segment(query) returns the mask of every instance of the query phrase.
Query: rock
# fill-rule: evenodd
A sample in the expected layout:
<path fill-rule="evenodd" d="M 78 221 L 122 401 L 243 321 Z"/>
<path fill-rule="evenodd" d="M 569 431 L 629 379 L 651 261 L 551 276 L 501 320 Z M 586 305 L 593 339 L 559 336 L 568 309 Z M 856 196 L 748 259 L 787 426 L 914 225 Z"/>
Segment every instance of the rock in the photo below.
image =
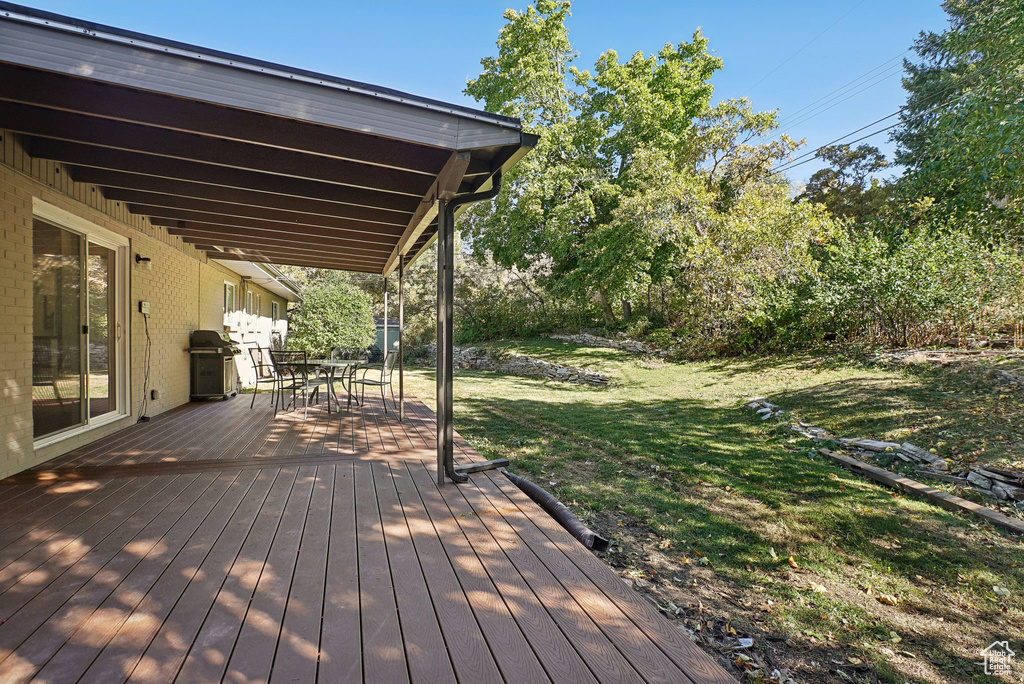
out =
<path fill-rule="evenodd" d="M 1006 492 L 1008 498 L 1015 501 L 1024 501 L 1024 488 L 1004 484 L 999 486 Z"/>
<path fill-rule="evenodd" d="M 857 439 L 848 443 L 848 445 L 874 452 L 883 452 L 889 449 L 895 450 L 900 448 L 900 445 L 896 443 L 879 441 L 866 439 Z"/>
<path fill-rule="evenodd" d="M 901 451 L 916 460 L 928 463 L 936 469 L 946 471 L 949 467 L 947 462 L 940 457 L 910 443 L 905 442 L 898 447 Z"/>
<path fill-rule="evenodd" d="M 993 486 L 993 481 L 977 472 L 971 471 L 967 476 L 967 481 L 979 488 L 986 490 L 991 490 Z"/>
<path fill-rule="evenodd" d="M 1012 484 L 1016 484 L 1019 480 L 1019 478 L 1015 478 L 1000 472 L 993 471 L 986 467 L 973 467 L 972 469 L 990 479 L 996 480 Z"/>
<path fill-rule="evenodd" d="M 611 339 L 585 333 L 579 334 L 556 334 L 550 335 L 550 339 L 557 339 L 587 346 L 620 349 L 642 355 L 666 358 L 670 356 L 670 351 L 660 350 L 639 341 L 626 339 L 623 333 L 616 334 L 619 339 Z"/>
<path fill-rule="evenodd" d="M 517 376 L 540 378 L 575 384 L 584 384 L 600 387 L 611 385 L 610 377 L 602 373 L 560 364 L 553 364 L 549 362 L 524 356 L 504 354 L 493 350 L 484 350 L 473 347 L 461 348 L 456 347 L 453 353 L 453 360 L 455 367 L 463 369 L 490 370 Z"/>
<path fill-rule="evenodd" d="M 1010 499 L 1009 493 L 1004 487 L 997 483 L 993 483 L 991 488 L 991 492 L 998 500 L 1002 500 L 1004 501 Z"/>
<path fill-rule="evenodd" d="M 986 464 L 982 470 L 997 473 L 1003 476 L 1005 480 L 1019 486 L 1024 486 L 1024 472 L 1012 470 L 989 464 Z"/>

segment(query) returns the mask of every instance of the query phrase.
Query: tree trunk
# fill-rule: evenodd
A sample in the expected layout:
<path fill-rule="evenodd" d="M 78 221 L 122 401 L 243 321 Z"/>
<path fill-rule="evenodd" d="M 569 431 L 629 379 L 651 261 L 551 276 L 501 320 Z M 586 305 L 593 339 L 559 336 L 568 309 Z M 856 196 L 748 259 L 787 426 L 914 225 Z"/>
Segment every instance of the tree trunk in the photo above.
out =
<path fill-rule="evenodd" d="M 609 302 L 607 292 L 604 288 L 599 291 L 599 297 L 605 322 L 606 325 L 613 325 L 615 322 L 615 316 Z"/>
<path fill-rule="evenodd" d="M 632 304 L 631 300 L 626 299 L 622 299 L 622 305 L 623 317 L 625 321 L 629 322 L 632 318 Z"/>

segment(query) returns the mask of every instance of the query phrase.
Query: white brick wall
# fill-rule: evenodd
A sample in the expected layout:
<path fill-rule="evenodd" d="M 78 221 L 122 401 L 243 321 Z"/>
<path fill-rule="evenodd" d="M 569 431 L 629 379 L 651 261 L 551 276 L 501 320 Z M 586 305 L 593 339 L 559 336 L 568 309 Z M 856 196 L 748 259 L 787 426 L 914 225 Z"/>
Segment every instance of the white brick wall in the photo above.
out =
<path fill-rule="evenodd" d="M 97 187 L 71 182 L 63 165 L 28 157 L 13 134 L 0 130 L 0 288 L 5 300 L 0 312 L 0 431 L 0 478 L 38 464 L 133 423 L 142 398 L 145 333 L 143 316 L 138 313 L 138 301 L 150 301 L 149 332 L 153 342 L 149 389 L 160 389 L 160 400 L 150 401 L 147 414 L 155 415 L 189 401 L 189 333 L 196 329 L 222 329 L 224 320 L 222 308 L 223 283 L 226 279 L 235 281 L 241 293 L 240 276 L 208 261 L 204 254 L 141 217 L 130 214 L 121 203 L 105 200 Z M 129 259 L 131 414 L 128 418 L 37 450 L 33 448 L 31 391 L 32 377 L 32 205 L 34 196 L 95 224 L 129 238 L 131 251 L 153 259 L 151 271 L 137 266 Z M 283 316 L 284 300 L 252 284 L 253 292 L 262 292 L 262 305 L 268 316 L 272 299 L 279 300 Z M 250 364 L 247 353 L 236 361 L 244 375 Z"/>

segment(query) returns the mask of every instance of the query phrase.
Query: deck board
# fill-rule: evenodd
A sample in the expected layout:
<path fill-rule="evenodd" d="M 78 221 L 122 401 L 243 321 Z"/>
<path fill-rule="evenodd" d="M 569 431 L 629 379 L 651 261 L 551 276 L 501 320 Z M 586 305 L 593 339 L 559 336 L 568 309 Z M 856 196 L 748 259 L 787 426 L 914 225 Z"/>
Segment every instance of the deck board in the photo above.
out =
<path fill-rule="evenodd" d="M 323 404 L 277 414 L 262 396 L 251 410 L 247 398 L 183 406 L 0 482 L 0 620 L 0 679 L 6 681 L 163 682 L 273 681 L 278 682 L 725 682 L 733 679 L 497 471 L 474 473 L 466 485 L 435 484 L 435 415 L 419 400 L 407 399 L 405 422 L 369 395 L 365 406 L 328 411 Z M 456 460 L 483 459 L 456 433 Z"/>

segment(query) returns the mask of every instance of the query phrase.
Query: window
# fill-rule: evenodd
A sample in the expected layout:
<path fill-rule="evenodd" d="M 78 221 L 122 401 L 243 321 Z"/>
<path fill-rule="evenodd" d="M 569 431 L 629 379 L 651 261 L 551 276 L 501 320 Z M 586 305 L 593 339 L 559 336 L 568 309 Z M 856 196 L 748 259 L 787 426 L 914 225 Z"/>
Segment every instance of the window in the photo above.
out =
<path fill-rule="evenodd" d="M 225 281 L 224 286 L 223 310 L 225 314 L 229 314 L 235 310 L 235 286 L 233 283 Z"/>
<path fill-rule="evenodd" d="M 253 299 L 253 293 L 250 291 L 246 291 L 246 298 L 245 309 L 247 314 L 251 316 L 254 312 Z"/>
<path fill-rule="evenodd" d="M 65 437 L 125 416 L 129 411 L 127 371 L 128 299 L 127 277 L 129 242 L 124 237 L 91 224 L 72 214 L 35 198 L 33 229 L 33 342 L 32 375 L 33 436 L 37 447 L 56 442 Z"/>
<path fill-rule="evenodd" d="M 256 296 L 254 315 L 259 316 L 261 312 L 261 305 L 262 295 L 257 292 Z"/>
<path fill-rule="evenodd" d="M 271 301 L 271 314 L 272 324 L 276 324 L 280 317 L 279 307 L 279 303 L 275 301 Z"/>

